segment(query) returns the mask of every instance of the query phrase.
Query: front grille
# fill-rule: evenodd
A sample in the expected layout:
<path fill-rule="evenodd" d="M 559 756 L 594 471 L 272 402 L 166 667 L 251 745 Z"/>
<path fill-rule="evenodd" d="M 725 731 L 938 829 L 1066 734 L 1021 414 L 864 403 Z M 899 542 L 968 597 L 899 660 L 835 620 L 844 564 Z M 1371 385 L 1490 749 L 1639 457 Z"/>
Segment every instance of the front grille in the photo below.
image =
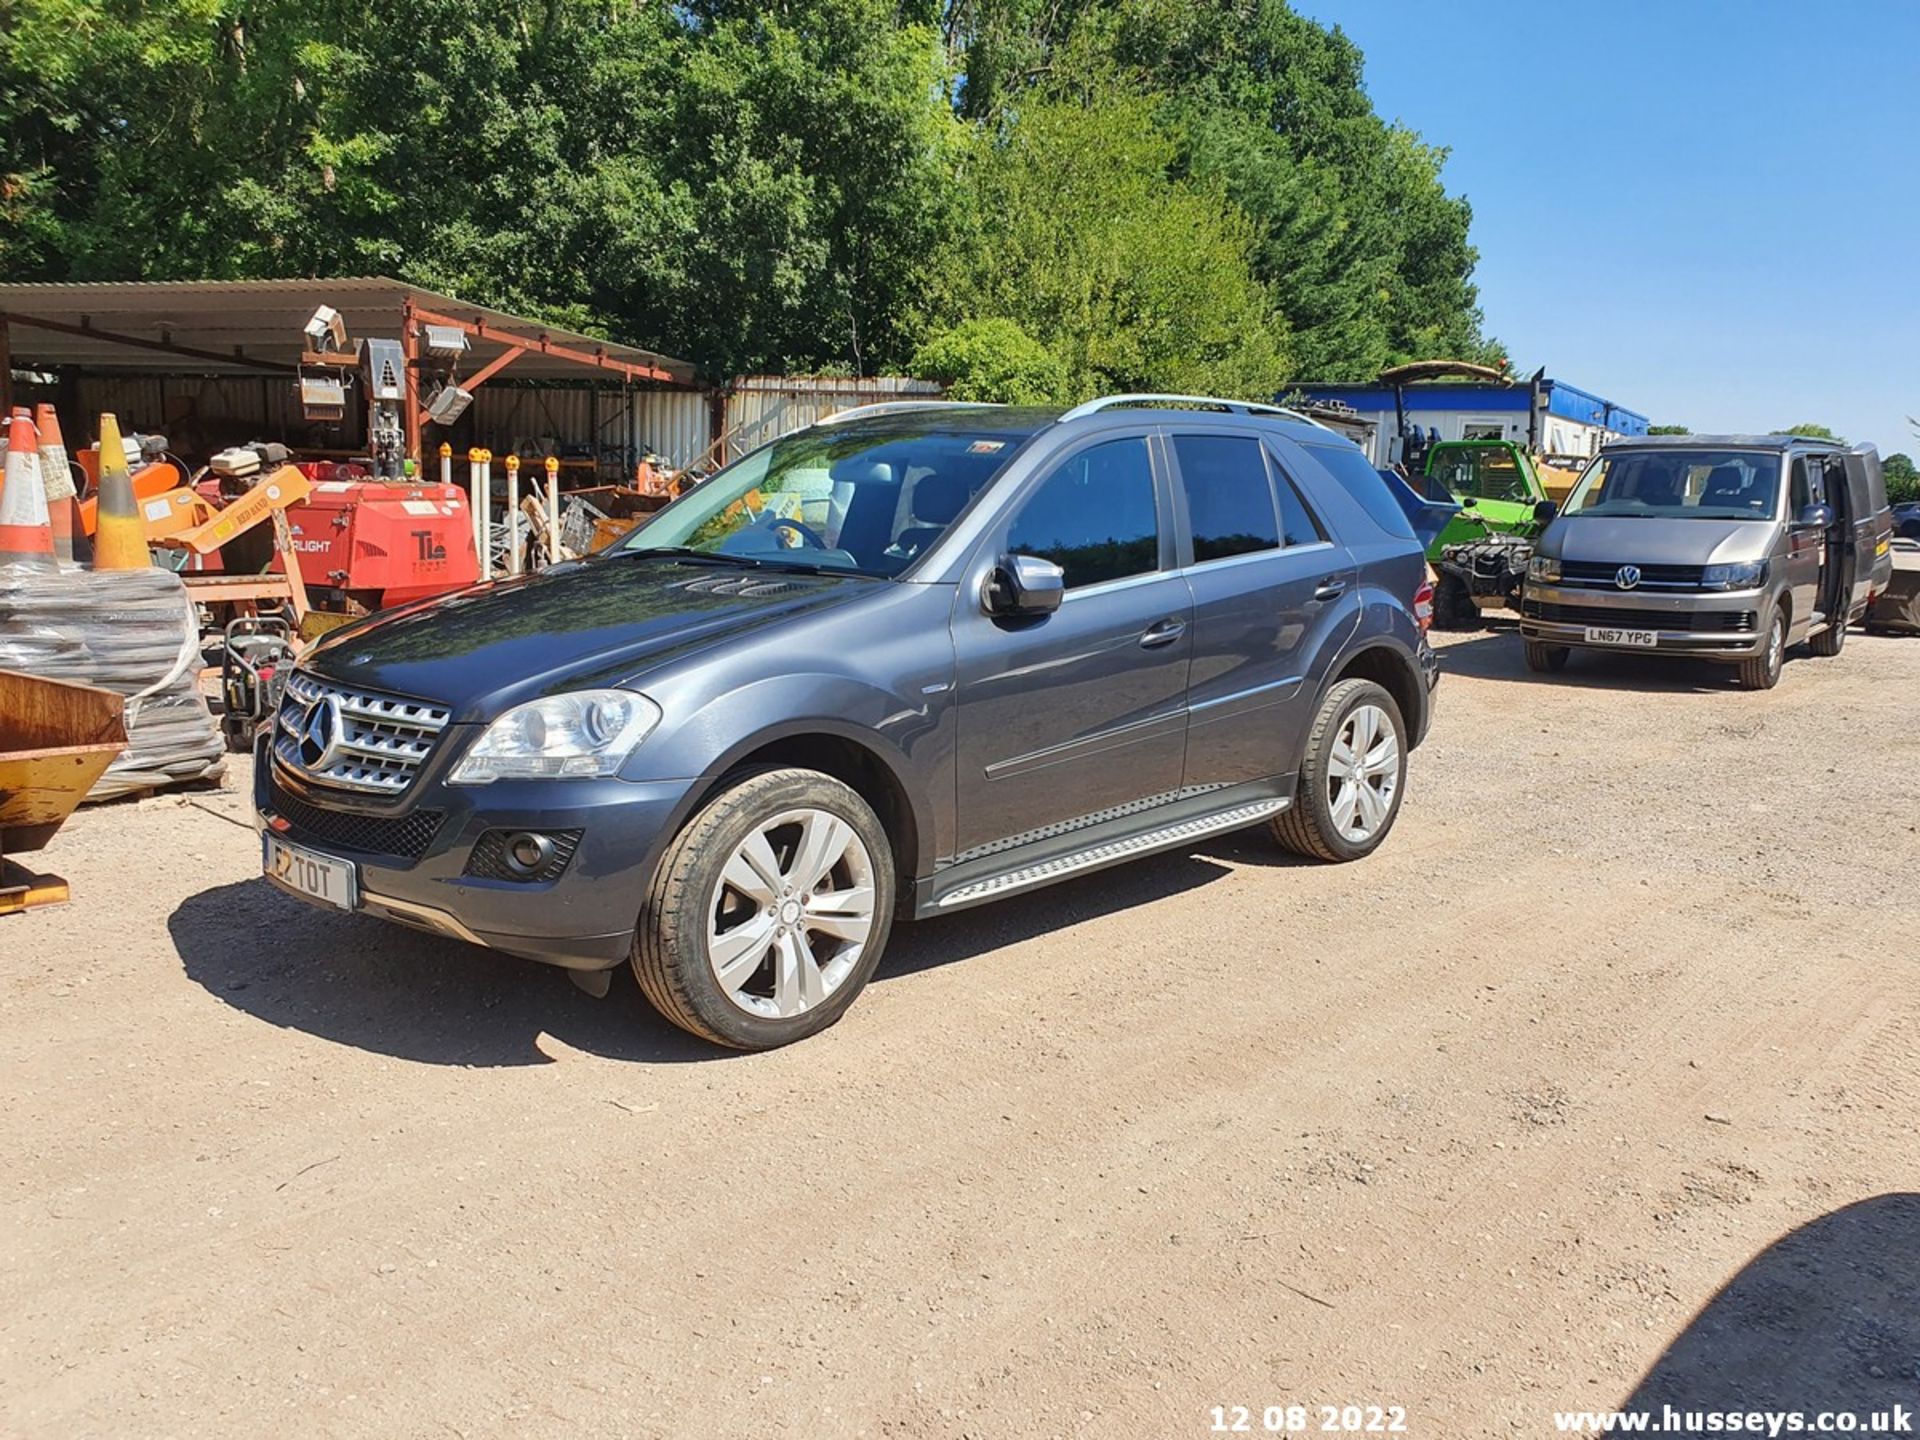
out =
<path fill-rule="evenodd" d="M 273 745 L 276 756 L 293 770 L 330 785 L 391 796 L 404 792 L 451 718 L 451 709 L 431 703 L 347 688 L 297 670 L 288 679 L 276 722 Z M 321 729 L 332 742 L 330 752 L 315 757 L 316 743 L 307 733 L 320 711 Z"/>
<path fill-rule="evenodd" d="M 547 882 L 558 878 L 572 858 L 584 832 L 578 829 L 539 832 L 554 842 L 553 856 L 540 871 L 531 875 L 514 869 L 508 863 L 507 840 L 515 831 L 487 830 L 473 846 L 464 872 L 471 877 L 525 883 Z"/>
<path fill-rule="evenodd" d="M 403 816 L 384 817 L 317 807 L 285 791 L 275 776 L 270 780 L 270 807 L 301 835 L 326 846 L 363 853 L 417 859 L 426 849 L 441 826 L 442 812 L 435 810 L 415 811 Z"/>
<path fill-rule="evenodd" d="M 1674 565 L 1644 564 L 1638 566 L 1641 577 L 1636 588 L 1646 588 L 1697 591 L 1702 588 L 1704 567 L 1697 565 Z M 1623 562 L 1588 562 L 1562 561 L 1560 583 L 1577 586 L 1618 589 L 1616 576 Z"/>
<path fill-rule="evenodd" d="M 1540 601 L 1529 597 L 1522 601 L 1522 618 L 1558 623 L 1703 633 L 1752 632 L 1757 631 L 1757 615 L 1751 610 L 1668 610 L 1574 605 Z"/>

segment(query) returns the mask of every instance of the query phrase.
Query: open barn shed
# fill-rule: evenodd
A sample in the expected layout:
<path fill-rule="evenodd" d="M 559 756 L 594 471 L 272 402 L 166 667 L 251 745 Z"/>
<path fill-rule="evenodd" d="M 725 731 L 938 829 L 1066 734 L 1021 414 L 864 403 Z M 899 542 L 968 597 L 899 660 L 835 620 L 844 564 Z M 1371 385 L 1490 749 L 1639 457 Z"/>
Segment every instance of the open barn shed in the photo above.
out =
<path fill-rule="evenodd" d="M 429 462 L 444 441 L 460 456 L 476 445 L 498 453 L 559 454 L 578 483 L 631 477 L 635 463 L 649 452 L 664 455 L 678 467 L 706 453 L 725 423 L 716 393 L 686 361 L 500 312 L 387 278 L 347 279 L 25 284 L 0 284 L 0 386 L 7 404 L 46 400 L 58 405 L 80 444 L 91 440 L 94 415 L 112 410 L 127 429 L 164 434 L 175 452 L 196 459 L 231 444 L 271 439 L 313 456 L 362 454 L 367 445 L 365 400 L 351 388 L 338 420 L 311 419 L 302 404 L 299 380 L 317 373 L 305 327 L 320 305 L 338 310 L 348 338 L 398 340 L 406 357 L 411 402 L 403 407 L 409 453 Z M 472 401 L 451 425 L 434 424 L 423 412 L 444 378 L 472 391 Z M 466 348 L 451 358 L 430 349 L 429 325 L 464 336 Z"/>

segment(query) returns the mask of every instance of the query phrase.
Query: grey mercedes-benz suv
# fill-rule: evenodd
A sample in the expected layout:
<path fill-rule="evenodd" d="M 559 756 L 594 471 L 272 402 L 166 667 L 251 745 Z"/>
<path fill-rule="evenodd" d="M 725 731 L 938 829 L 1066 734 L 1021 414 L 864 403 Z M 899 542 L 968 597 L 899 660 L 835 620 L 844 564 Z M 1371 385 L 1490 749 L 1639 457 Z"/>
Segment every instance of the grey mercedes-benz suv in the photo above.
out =
<path fill-rule="evenodd" d="M 1838 655 L 1847 631 L 1891 581 L 1893 527 L 1878 453 L 1869 445 L 1852 447 L 1790 435 L 1730 436 L 1686 435 L 1625 440 L 1608 445 L 1585 471 L 1534 547 L 1523 588 L 1520 618 L 1527 666 L 1536 671 L 1560 671 L 1572 648 L 1621 649 L 1731 661 L 1743 688 L 1770 689 L 1779 679 L 1787 646 L 1805 640 L 1815 655 Z"/>
<path fill-rule="evenodd" d="M 1065 412 L 912 403 L 853 411 L 758 449 L 660 512 L 604 554 L 377 616 L 331 636 L 304 659 L 256 755 L 266 875 L 304 897 L 565 966 L 593 993 L 628 959 L 653 1005 L 689 1031 L 741 1049 L 780 1046 L 837 1020 L 875 970 L 894 918 L 936 915 L 1262 822 L 1282 846 L 1330 861 L 1368 855 L 1395 824 L 1410 752 L 1426 734 L 1438 668 L 1424 633 L 1432 602 L 1420 545 L 1390 492 L 1353 443 L 1271 407 L 1119 396 Z"/>

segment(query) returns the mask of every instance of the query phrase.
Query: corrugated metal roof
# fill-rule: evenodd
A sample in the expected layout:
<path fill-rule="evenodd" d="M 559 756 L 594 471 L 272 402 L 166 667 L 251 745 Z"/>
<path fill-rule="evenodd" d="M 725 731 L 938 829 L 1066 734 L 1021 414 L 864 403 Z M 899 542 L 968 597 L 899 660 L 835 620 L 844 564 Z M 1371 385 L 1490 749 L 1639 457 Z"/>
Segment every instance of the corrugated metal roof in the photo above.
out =
<path fill-rule="evenodd" d="M 465 302 L 385 277 L 323 279 L 0 284 L 0 312 L 9 318 L 13 363 L 17 369 L 77 365 L 89 370 L 156 373 L 240 373 L 290 369 L 298 361 L 304 342 L 301 330 L 317 305 L 330 304 L 340 311 L 352 337 L 397 338 L 405 302 L 528 340 L 540 340 L 667 372 L 670 384 L 693 385 L 699 379 L 692 363 Z M 526 352 L 506 372 L 519 379 L 583 378 L 596 371 L 557 357 Z M 467 374 L 497 355 L 504 347 L 481 337 L 460 367 Z M 190 358 L 113 341 L 115 335 L 205 352 Z M 52 320 L 66 331 L 34 327 L 32 319 Z"/>

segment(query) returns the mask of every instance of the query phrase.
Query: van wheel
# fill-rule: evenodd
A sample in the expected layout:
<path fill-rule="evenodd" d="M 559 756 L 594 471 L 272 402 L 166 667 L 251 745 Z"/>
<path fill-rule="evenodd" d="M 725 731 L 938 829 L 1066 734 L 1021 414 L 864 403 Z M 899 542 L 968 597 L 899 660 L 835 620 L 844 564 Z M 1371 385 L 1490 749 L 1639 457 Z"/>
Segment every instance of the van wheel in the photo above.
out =
<path fill-rule="evenodd" d="M 638 922 L 632 961 L 640 986 L 652 1004 L 671 1022 L 712 1042 L 748 1051 L 776 1048 L 817 1033 L 838 1021 L 870 978 L 887 941 L 893 913 L 895 869 L 887 835 L 871 808 L 848 786 L 820 772 L 788 768 L 744 775 L 691 819 L 666 849 Z"/>
<path fill-rule="evenodd" d="M 1403 720 L 1397 704 L 1385 688 L 1368 680 L 1350 679 L 1335 684 L 1323 698 L 1307 740 L 1292 806 L 1269 822 L 1273 835 L 1285 849 L 1322 860 L 1340 863 L 1364 857 L 1378 847 L 1394 824 L 1404 791 L 1407 755 Z"/>
<path fill-rule="evenodd" d="M 1738 681 L 1740 688 L 1751 690 L 1772 689 L 1779 680 L 1784 660 L 1788 622 L 1785 605 L 1776 605 L 1770 620 L 1766 644 L 1760 655 L 1742 660 L 1738 666 Z"/>
<path fill-rule="evenodd" d="M 1570 653 L 1570 647 L 1550 644 L 1529 639 L 1523 642 L 1525 666 L 1529 671 L 1537 673 L 1558 673 L 1565 669 Z"/>

